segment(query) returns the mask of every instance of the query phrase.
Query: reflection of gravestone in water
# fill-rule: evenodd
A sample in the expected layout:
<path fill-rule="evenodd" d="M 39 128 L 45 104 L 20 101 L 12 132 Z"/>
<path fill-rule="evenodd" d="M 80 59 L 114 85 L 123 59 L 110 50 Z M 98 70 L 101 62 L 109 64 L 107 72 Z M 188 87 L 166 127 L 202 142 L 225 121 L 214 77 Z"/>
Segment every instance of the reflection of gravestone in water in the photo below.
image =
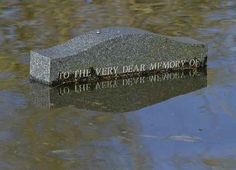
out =
<path fill-rule="evenodd" d="M 115 80 L 92 83 L 84 84 L 78 84 L 74 83 L 69 85 L 64 85 L 52 88 L 35 83 L 32 83 L 31 95 L 34 105 L 39 105 L 43 107 L 51 107 L 53 108 L 73 105 L 81 109 L 85 109 L 90 110 L 104 112 L 125 112 L 137 110 L 150 105 L 161 102 L 170 98 L 206 87 L 207 83 L 206 75 L 205 71 L 200 71 L 193 70 L 181 72 L 165 73 L 157 75 L 151 75 L 147 77 L 134 77 L 126 79 Z"/>
<path fill-rule="evenodd" d="M 85 33 L 60 45 L 50 48 L 31 52 L 30 67 L 30 71 L 31 79 L 50 85 L 56 85 L 59 83 L 71 81 L 88 81 L 88 79 L 100 79 L 106 77 L 118 77 L 126 74 L 141 73 L 152 71 L 157 71 L 182 69 L 187 69 L 199 67 L 204 67 L 206 63 L 207 51 L 207 46 L 203 43 L 193 39 L 184 37 L 173 37 L 160 35 L 150 32 L 134 28 L 118 27 L 113 27 L 109 28 L 106 28 L 96 31 Z"/>

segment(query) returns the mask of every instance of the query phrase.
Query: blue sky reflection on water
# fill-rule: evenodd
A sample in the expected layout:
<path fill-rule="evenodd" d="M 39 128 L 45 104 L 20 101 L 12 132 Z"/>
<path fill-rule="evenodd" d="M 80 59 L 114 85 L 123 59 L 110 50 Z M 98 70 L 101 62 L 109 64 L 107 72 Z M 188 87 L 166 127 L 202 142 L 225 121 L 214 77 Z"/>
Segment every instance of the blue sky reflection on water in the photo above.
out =
<path fill-rule="evenodd" d="M 173 169 L 178 166 L 183 170 L 185 166 L 188 169 L 209 168 L 203 161 L 210 158 L 217 159 L 227 158 L 234 159 L 236 155 L 236 139 L 234 135 L 234 130 L 236 126 L 235 113 L 236 113 L 235 98 L 229 96 L 235 96 L 235 92 L 233 93 L 230 91 L 235 89 L 235 86 L 227 86 L 227 90 L 222 90 L 222 87 L 210 87 L 182 96 L 176 97 L 165 102 L 150 106 L 130 114 L 127 115 L 133 122 L 137 122 L 139 131 L 137 135 L 137 141 L 142 141 L 143 147 L 147 149 L 153 160 L 153 164 L 160 168 L 169 168 Z"/>

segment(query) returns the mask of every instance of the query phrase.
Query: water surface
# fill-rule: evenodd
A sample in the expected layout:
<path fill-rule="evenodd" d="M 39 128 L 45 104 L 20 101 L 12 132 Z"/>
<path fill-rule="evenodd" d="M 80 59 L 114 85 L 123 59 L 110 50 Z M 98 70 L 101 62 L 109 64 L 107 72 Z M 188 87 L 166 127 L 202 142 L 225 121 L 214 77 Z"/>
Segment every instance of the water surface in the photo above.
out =
<path fill-rule="evenodd" d="M 182 170 L 198 169 L 232 170 L 236 169 L 236 139 L 235 135 L 236 123 L 236 76 L 236 31 L 236 2 L 232 0 L 218 1 L 206 1 L 202 0 L 194 1 L 180 0 L 174 1 L 161 0 L 157 1 L 151 0 L 86 0 L 82 1 L 74 0 L 61 1 L 47 0 L 39 1 L 1 0 L 0 5 L 0 169 L 84 169 L 153 169 Z M 207 73 L 207 82 L 200 77 L 196 78 L 187 78 L 180 80 L 169 80 L 152 84 L 140 84 L 125 88 L 118 89 L 106 88 L 96 92 L 88 90 L 79 94 L 70 93 L 67 97 L 60 96 L 60 100 L 53 100 L 56 96 L 45 88 L 35 88 L 29 81 L 29 50 L 50 47 L 74 37 L 85 31 L 101 28 L 107 26 L 129 26 L 141 28 L 161 34 L 177 36 L 189 36 L 207 43 L 209 47 L 209 53 Z M 63 92 L 67 93 L 69 88 L 65 88 Z M 101 101 L 99 97 L 106 99 Z"/>

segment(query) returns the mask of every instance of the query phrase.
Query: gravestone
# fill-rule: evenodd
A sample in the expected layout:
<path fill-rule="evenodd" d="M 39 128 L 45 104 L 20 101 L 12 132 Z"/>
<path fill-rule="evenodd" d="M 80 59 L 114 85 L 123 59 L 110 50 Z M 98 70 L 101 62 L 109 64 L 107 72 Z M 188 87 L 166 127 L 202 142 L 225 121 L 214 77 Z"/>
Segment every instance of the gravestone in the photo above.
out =
<path fill-rule="evenodd" d="M 31 79 L 49 85 L 56 85 L 61 83 L 70 82 L 89 81 L 105 79 L 119 78 L 136 75 L 144 75 L 150 72 L 160 72 L 189 69 L 203 67 L 206 65 L 207 53 L 207 48 L 206 44 L 190 38 L 184 37 L 176 37 L 164 36 L 140 29 L 125 27 L 109 27 L 84 33 L 75 38 L 68 41 L 63 44 L 46 49 L 31 51 L 30 64 L 30 75 Z"/>

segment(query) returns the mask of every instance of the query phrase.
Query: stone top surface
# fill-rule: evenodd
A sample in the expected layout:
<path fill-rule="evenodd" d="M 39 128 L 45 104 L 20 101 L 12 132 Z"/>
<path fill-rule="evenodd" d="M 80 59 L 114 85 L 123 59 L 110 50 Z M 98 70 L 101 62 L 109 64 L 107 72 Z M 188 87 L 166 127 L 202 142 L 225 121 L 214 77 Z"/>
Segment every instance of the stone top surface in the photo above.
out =
<path fill-rule="evenodd" d="M 202 42 L 186 37 L 176 37 L 166 36 L 158 34 L 153 33 L 148 31 L 135 28 L 125 27 L 110 27 L 106 28 L 100 29 L 84 33 L 62 44 L 54 46 L 53 47 L 41 50 L 34 51 L 45 57 L 47 57 L 51 59 L 61 58 L 76 55 L 80 52 L 84 51 L 101 43 L 110 40 L 115 39 L 119 37 L 130 35 L 140 35 L 138 36 L 146 35 L 157 36 L 160 38 L 165 38 L 184 43 L 196 45 L 203 44 Z"/>

